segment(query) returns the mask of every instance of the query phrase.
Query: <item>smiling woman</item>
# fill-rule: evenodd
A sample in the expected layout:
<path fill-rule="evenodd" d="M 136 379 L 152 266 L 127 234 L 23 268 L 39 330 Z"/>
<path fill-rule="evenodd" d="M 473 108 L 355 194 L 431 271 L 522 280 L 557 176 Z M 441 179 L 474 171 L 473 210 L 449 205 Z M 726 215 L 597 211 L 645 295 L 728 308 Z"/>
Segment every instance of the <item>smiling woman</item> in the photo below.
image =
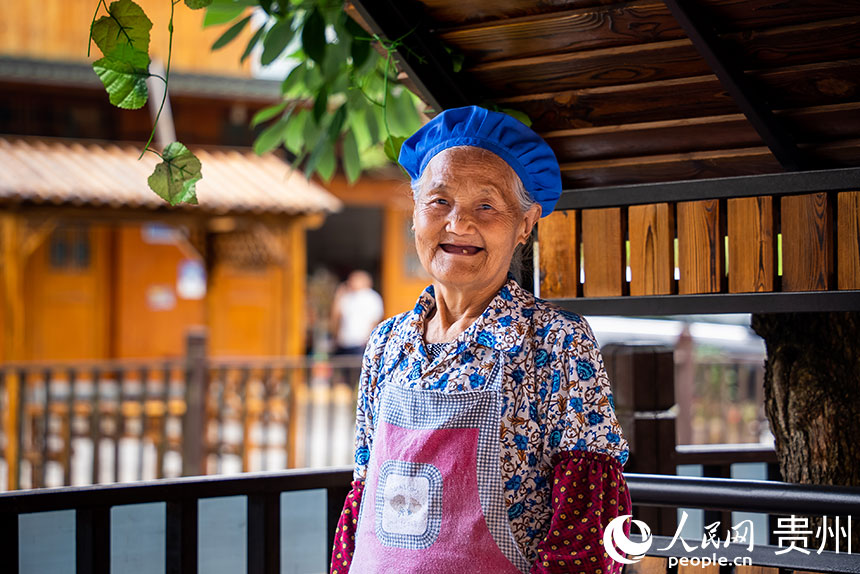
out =
<path fill-rule="evenodd" d="M 612 392 L 594 336 L 584 319 L 536 298 L 507 274 L 515 249 L 527 241 L 538 218 L 551 212 L 560 194 L 559 167 L 549 146 L 529 128 L 507 115 L 469 106 L 443 112 L 404 143 L 399 161 L 411 176 L 415 201 L 413 220 L 418 257 L 434 282 L 420 296 L 413 311 L 390 318 L 376 328 L 365 351 L 358 399 L 354 481 L 338 525 L 332 559 L 332 572 L 478 573 L 559 572 L 610 574 L 620 569 L 600 544 L 603 529 L 612 519 L 630 512 L 630 500 L 621 470 L 629 452 L 614 412 Z"/>
<path fill-rule="evenodd" d="M 523 186 L 512 168 L 496 155 L 481 148 L 460 146 L 442 151 L 430 161 L 416 184 L 413 220 L 417 252 L 422 264 L 437 285 L 437 311 L 430 319 L 425 336 L 426 342 L 441 342 L 463 330 L 483 311 L 505 281 L 515 248 L 527 241 L 542 209 L 533 199 L 525 210 L 515 190 Z"/>

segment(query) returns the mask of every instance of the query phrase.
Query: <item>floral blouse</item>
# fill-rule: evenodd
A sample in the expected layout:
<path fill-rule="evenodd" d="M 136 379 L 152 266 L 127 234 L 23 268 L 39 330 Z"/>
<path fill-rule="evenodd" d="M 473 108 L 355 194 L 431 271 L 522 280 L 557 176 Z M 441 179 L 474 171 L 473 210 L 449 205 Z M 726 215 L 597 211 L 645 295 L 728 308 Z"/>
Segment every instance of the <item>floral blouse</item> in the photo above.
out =
<path fill-rule="evenodd" d="M 535 297 L 510 278 L 480 317 L 450 344 L 438 347 L 429 354 L 424 341 L 424 325 L 435 303 L 433 286 L 426 287 L 413 310 L 385 320 L 374 330 L 364 355 L 357 408 L 354 483 L 338 525 L 331 572 L 346 572 L 351 559 L 358 508 L 372 445 L 381 389 L 388 382 L 383 374 L 398 371 L 406 385 L 455 393 L 479 388 L 491 379 L 494 369 L 503 368 L 501 444 L 499 465 L 511 529 L 524 555 L 534 564 L 532 572 L 579 572 L 609 574 L 617 565 L 606 555 L 600 542 L 604 526 L 616 516 L 630 512 L 630 503 L 621 469 L 628 456 L 628 446 L 614 412 L 613 396 L 594 335 L 584 318 Z M 500 366 L 498 351 L 505 357 Z"/>

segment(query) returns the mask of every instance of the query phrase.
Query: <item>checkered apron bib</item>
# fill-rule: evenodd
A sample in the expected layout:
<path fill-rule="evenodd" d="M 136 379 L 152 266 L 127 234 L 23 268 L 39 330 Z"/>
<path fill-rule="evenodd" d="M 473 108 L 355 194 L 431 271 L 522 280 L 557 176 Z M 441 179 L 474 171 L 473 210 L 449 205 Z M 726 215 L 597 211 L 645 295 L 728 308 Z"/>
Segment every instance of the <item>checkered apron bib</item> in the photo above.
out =
<path fill-rule="evenodd" d="M 501 384 L 504 371 L 501 362 L 484 388 L 457 393 L 406 387 L 402 376 L 392 370 L 381 393 L 381 403 L 359 515 L 351 573 L 478 574 L 513 574 L 528 571 L 529 565 L 513 537 L 503 497 L 498 436 L 501 420 Z M 498 352 L 497 361 L 503 361 L 503 353 Z"/>

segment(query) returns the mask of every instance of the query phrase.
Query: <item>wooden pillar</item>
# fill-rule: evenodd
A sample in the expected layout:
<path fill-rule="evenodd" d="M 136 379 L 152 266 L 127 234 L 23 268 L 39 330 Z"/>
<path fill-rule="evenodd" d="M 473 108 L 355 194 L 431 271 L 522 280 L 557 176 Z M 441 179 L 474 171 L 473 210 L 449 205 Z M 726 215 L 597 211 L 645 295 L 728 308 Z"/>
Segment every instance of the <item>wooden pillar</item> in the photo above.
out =
<path fill-rule="evenodd" d="M 24 259 L 21 244 L 24 231 L 22 218 L 18 213 L 2 213 L 2 255 L 4 282 L 3 358 L 6 363 L 24 359 L 24 297 L 23 274 Z M 19 488 L 20 458 L 20 427 L 19 412 L 20 394 L 24 392 L 16 372 L 10 371 L 7 375 L 6 385 L 7 397 L 6 403 L 5 432 L 7 439 L 6 456 L 8 476 L 7 489 L 12 490 Z"/>
<path fill-rule="evenodd" d="M 186 410 L 183 422 L 182 460 L 183 476 L 193 476 L 206 474 L 206 402 L 208 394 L 207 336 L 205 330 L 195 329 L 188 332 L 186 340 Z"/>
<path fill-rule="evenodd" d="M 676 475 L 675 456 L 676 439 L 675 416 L 669 409 L 675 404 L 674 385 L 674 356 L 671 348 L 662 346 L 609 344 L 603 347 L 602 352 L 608 376 L 611 381 L 617 416 L 629 445 L 630 457 L 625 467 L 626 472 L 666 474 Z M 637 507 L 633 516 L 651 526 L 655 535 L 672 535 L 676 529 L 677 519 L 675 510 Z"/>
<path fill-rule="evenodd" d="M 306 225 L 304 219 L 296 218 L 289 221 L 283 232 L 283 246 L 285 257 L 283 264 L 284 274 L 284 339 L 282 349 L 282 353 L 288 356 L 300 356 L 305 354 L 307 295 L 306 290 L 307 268 Z"/>

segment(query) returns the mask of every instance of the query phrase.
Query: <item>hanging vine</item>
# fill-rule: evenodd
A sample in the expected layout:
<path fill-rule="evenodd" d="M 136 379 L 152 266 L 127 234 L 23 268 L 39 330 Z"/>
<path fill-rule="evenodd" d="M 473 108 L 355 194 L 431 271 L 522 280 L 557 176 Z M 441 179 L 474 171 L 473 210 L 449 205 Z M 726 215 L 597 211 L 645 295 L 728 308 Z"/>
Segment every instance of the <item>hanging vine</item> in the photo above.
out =
<path fill-rule="evenodd" d="M 256 114 L 251 121 L 251 128 L 262 127 L 253 147 L 259 155 L 283 146 L 294 159 L 292 163 L 309 177 L 316 174 L 327 180 L 336 172 L 338 156 L 347 180 L 354 182 L 363 170 L 396 158 L 403 140 L 420 126 L 419 99 L 398 81 L 393 53 L 406 48 L 401 37 L 390 42 L 366 32 L 344 12 L 341 0 L 183 0 L 188 9 L 207 9 L 203 26 L 225 26 L 225 30 L 210 48 L 215 51 L 238 39 L 248 27 L 255 27 L 239 61 L 258 53 L 263 67 L 281 59 L 294 64 L 281 85 L 281 100 Z M 112 104 L 123 109 L 138 109 L 148 102 L 147 78 L 156 77 L 166 85 L 155 124 L 167 98 L 172 52 L 174 10 L 181 0 L 171 0 L 168 53 L 164 78 L 150 73 L 150 31 L 153 25 L 141 7 L 132 0 L 118 0 L 108 5 L 105 0 L 98 0 L 90 29 L 90 46 L 93 42 L 104 56 L 93 63 L 93 69 L 104 85 Z M 148 180 L 150 188 L 172 205 L 196 202 L 196 182 L 202 178 L 200 161 L 182 143 L 173 142 L 160 151 L 151 147 L 155 126 L 140 155 L 150 152 L 162 159 Z M 262 13 L 265 17 L 254 17 L 254 10 Z"/>

